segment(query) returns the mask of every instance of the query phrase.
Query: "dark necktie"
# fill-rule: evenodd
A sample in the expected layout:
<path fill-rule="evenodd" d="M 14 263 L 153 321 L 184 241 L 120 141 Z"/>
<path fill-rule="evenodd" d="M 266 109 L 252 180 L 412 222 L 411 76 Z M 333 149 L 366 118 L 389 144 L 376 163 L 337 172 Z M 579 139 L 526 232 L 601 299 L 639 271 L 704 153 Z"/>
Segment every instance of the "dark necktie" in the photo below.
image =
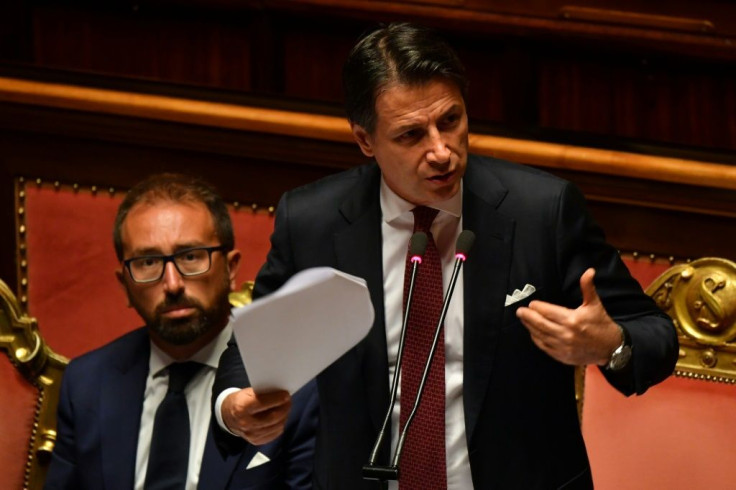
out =
<path fill-rule="evenodd" d="M 186 482 L 189 456 L 190 440 L 190 429 L 189 416 L 184 389 L 193 376 L 204 366 L 200 363 L 192 362 L 173 363 L 168 367 L 169 375 L 169 386 L 165 397 L 158 407 L 155 416 L 144 488 L 148 490 L 184 490 Z"/>
<path fill-rule="evenodd" d="M 414 232 L 422 231 L 428 234 L 428 244 L 416 279 L 402 362 L 400 408 L 400 427 L 403 428 L 415 402 L 419 384 L 424 370 L 441 312 L 443 299 L 442 270 L 440 257 L 429 227 L 439 211 L 421 206 L 413 210 L 415 219 Z M 444 328 L 442 328 L 427 381 L 424 387 L 420 406 L 409 428 L 399 467 L 400 471 L 399 484 L 400 490 L 446 490 L 445 427 L 445 369 Z M 404 306 L 406 303 L 411 273 L 410 257 L 407 256 L 404 291 Z"/>

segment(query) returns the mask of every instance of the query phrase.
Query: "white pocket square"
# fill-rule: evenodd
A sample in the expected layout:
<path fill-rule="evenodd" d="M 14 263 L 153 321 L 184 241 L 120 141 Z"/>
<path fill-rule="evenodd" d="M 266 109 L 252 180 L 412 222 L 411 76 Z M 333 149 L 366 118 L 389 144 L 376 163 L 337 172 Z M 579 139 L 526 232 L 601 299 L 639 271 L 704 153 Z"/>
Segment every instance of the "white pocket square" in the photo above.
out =
<path fill-rule="evenodd" d="M 536 291 L 535 287 L 530 284 L 526 284 L 522 290 L 517 289 L 510 295 L 506 295 L 505 306 L 508 306 L 515 303 L 520 301 L 528 297 Z"/>
<path fill-rule="evenodd" d="M 257 467 L 266 463 L 271 460 L 264 454 L 258 451 L 252 459 L 251 459 L 246 468 L 248 470 Z"/>

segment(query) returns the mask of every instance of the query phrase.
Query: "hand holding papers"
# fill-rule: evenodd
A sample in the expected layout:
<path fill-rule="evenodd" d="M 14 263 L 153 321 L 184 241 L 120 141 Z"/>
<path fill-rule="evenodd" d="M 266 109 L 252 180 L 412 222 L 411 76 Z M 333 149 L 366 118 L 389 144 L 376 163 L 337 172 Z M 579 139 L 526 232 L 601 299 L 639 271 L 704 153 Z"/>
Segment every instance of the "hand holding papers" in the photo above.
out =
<path fill-rule="evenodd" d="M 280 389 L 293 393 L 364 338 L 373 323 L 374 312 L 365 280 L 327 267 L 303 270 L 295 275 L 277 291 L 250 304 L 233 311 L 233 329 L 252 387 L 257 393 Z"/>

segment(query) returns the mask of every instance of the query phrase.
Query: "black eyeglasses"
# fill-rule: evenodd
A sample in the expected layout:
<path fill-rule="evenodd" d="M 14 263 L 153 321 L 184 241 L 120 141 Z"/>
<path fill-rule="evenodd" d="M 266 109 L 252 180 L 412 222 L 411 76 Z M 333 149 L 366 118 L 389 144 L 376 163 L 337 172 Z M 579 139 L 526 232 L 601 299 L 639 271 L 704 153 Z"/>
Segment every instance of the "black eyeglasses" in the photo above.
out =
<path fill-rule="evenodd" d="M 130 258 L 123 261 L 124 266 L 128 269 L 130 275 L 135 283 L 150 283 L 162 279 L 167 262 L 172 262 L 180 274 L 185 277 L 197 276 L 208 272 L 211 267 L 211 254 L 216 251 L 226 251 L 227 247 L 222 245 L 209 247 L 195 247 L 182 250 L 170 255 L 149 255 Z"/>

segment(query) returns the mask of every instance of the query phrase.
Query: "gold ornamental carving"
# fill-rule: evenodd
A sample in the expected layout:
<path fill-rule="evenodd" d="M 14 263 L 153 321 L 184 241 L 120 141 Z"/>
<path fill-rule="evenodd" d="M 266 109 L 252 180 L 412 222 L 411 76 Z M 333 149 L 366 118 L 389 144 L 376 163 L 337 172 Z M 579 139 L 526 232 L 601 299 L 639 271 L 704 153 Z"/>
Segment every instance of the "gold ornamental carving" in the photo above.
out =
<path fill-rule="evenodd" d="M 647 291 L 654 299 L 660 308 L 672 317 L 677 328 L 680 347 L 680 354 L 675 373 L 679 376 L 736 384 L 736 263 L 720 258 L 702 258 L 686 264 L 675 265 L 666 271 L 651 284 Z"/>
<path fill-rule="evenodd" d="M 64 368 L 68 362 L 66 358 L 55 353 L 47 346 L 39 332 L 35 319 L 24 314 L 16 297 L 4 282 L 0 279 L 0 350 L 5 350 L 10 361 L 29 382 L 38 389 L 38 399 L 34 419 L 33 430 L 30 435 L 27 457 L 24 488 L 42 488 L 47 467 L 56 439 L 56 408 L 58 404 L 60 384 Z"/>

